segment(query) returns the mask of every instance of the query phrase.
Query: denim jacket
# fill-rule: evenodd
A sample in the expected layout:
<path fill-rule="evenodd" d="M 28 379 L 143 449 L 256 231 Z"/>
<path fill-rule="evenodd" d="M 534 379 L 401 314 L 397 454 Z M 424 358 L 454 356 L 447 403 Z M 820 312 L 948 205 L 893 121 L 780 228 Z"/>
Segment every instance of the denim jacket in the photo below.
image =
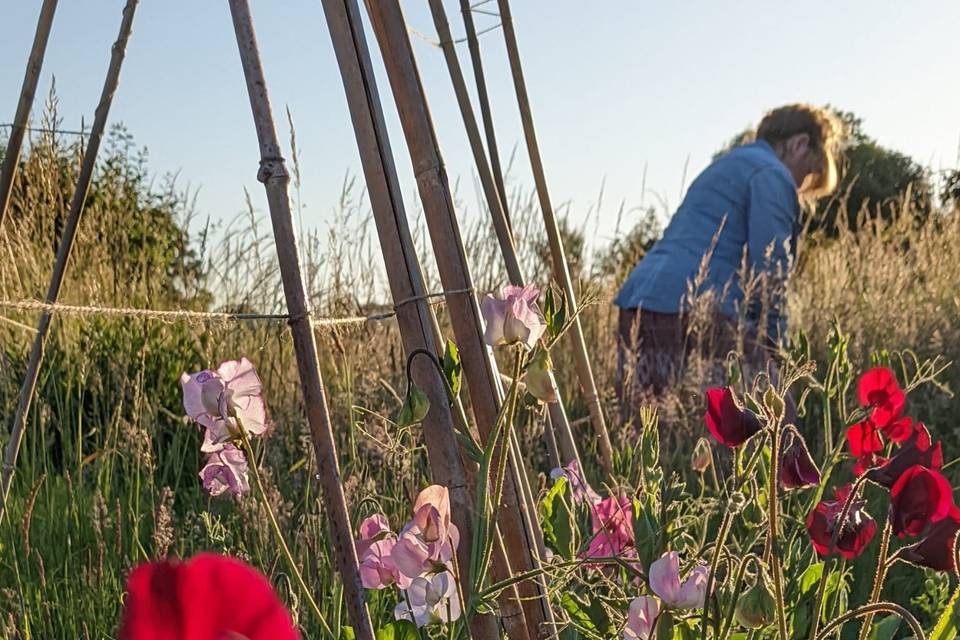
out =
<path fill-rule="evenodd" d="M 718 312 L 734 317 L 744 297 L 739 281 L 739 271 L 745 248 L 748 266 L 758 272 L 787 274 L 795 252 L 800 210 L 796 184 L 790 172 L 766 142 L 758 141 L 734 149 L 714 162 L 696 178 L 660 239 L 633 270 L 615 298 L 614 304 L 625 309 L 641 308 L 662 313 L 676 313 L 682 310 L 689 283 L 697 276 L 703 256 L 710 250 L 714 237 L 722 226 L 709 262 L 707 277 L 697 294 L 712 290 L 720 298 Z M 784 297 L 777 293 L 769 302 L 766 331 L 769 338 L 777 342 L 785 335 L 787 321 Z M 760 311 L 754 308 L 747 311 L 747 318 L 759 331 Z"/>

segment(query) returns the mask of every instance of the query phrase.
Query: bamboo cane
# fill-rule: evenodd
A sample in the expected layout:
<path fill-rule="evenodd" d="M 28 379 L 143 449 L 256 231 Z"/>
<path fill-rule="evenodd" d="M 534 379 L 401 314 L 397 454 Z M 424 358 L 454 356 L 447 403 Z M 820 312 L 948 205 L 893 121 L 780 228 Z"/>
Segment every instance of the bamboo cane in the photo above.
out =
<path fill-rule="evenodd" d="M 477 93 L 478 101 L 482 118 L 491 168 L 508 225 L 512 228 L 503 171 L 501 165 L 487 89 L 480 50 L 470 0 L 460 0 L 460 6 L 464 22 Z"/>
<path fill-rule="evenodd" d="M 349 514 L 343 492 L 334 436 L 318 361 L 317 349 L 300 264 L 288 192 L 289 178 L 279 146 L 251 15 L 248 0 L 230 0 L 229 4 L 260 149 L 260 169 L 257 177 L 265 186 L 276 244 L 277 252 L 304 401 L 318 464 L 318 471 L 324 499 L 324 511 L 328 516 L 335 560 L 344 588 L 344 595 L 355 635 L 362 640 L 373 640 L 374 634 L 360 577 Z"/>
<path fill-rule="evenodd" d="M 488 440 L 498 413 L 502 393 L 491 353 L 482 340 L 482 323 L 452 201 L 452 196 L 400 6 L 397 0 L 367 1 L 367 8 L 392 88 L 410 154 L 441 279 L 446 290 L 469 291 L 447 296 L 448 308 L 462 359 L 474 412 L 482 437 Z M 524 525 L 521 509 L 526 506 L 519 480 L 521 461 L 508 454 L 509 463 L 499 524 L 513 570 L 520 572 L 538 568 L 539 560 L 534 532 Z M 531 638 L 536 637 L 541 625 L 553 618 L 544 592 L 533 582 L 523 582 L 520 587 Z"/>
<path fill-rule="evenodd" d="M 510 226 L 503 205 L 503 199 L 496 185 L 484 152 L 483 143 L 456 52 L 442 0 L 429 0 L 434 22 L 458 103 L 482 186 L 511 283 L 520 286 L 525 284 L 515 247 Z M 548 426 L 556 434 L 561 460 L 552 461 L 556 467 L 572 462 L 580 463 L 578 452 L 563 405 L 559 401 L 549 403 Z M 558 399 L 560 395 L 556 388 L 556 380 L 551 376 Z"/>
<path fill-rule="evenodd" d="M 50 304 L 57 302 L 81 218 L 112 101 L 119 82 L 119 77 L 138 0 L 127 0 L 124 7 L 118 37 L 112 47 L 111 58 L 80 169 L 76 186 L 58 249 L 45 301 Z M 5 453 L 0 484 L 0 524 L 4 516 L 18 456 L 24 435 L 26 420 L 35 392 L 52 318 L 51 312 L 47 311 L 41 315 L 24 376 Z"/>
<path fill-rule="evenodd" d="M 50 31 L 57 5 L 58 0 L 44 0 L 38 20 L 32 47 L 30 52 L 18 103 L 0 172 L 0 230 L 3 226 L 21 152 L 23 142 L 43 62 Z"/>
<path fill-rule="evenodd" d="M 503 32 L 529 156 L 553 260 L 554 277 L 560 282 L 566 295 L 569 308 L 574 317 L 571 330 L 579 380 L 588 405 L 602 463 L 607 474 L 613 471 L 613 452 L 595 383 L 579 317 L 576 312 L 577 305 L 563 245 L 548 190 L 528 96 L 519 55 L 518 47 L 508 0 L 498 0 Z"/>
<path fill-rule="evenodd" d="M 435 355 L 440 335 L 433 309 L 424 297 L 426 287 L 409 227 L 390 143 L 358 5 L 355 0 L 323 0 L 323 6 L 346 94 L 392 295 L 395 302 L 412 301 L 396 306 L 397 320 L 405 350 L 409 354 L 424 350 Z M 460 532 L 458 556 L 459 575 L 465 601 L 470 599 L 470 549 L 473 537 L 472 522 L 473 506 L 466 472 L 452 428 L 454 419 L 443 379 L 432 364 L 422 357 L 412 363 L 412 374 L 417 386 L 424 391 L 430 402 L 430 408 L 422 424 L 433 481 L 448 487 L 451 497 L 452 517 Z M 470 635 L 481 640 L 496 640 L 499 636 L 496 621 L 492 616 L 474 616 Z M 513 589 L 513 607 L 519 610 L 517 590 Z M 496 577 L 503 579 L 509 576 L 509 569 Z M 462 412 L 459 397 L 452 402 Z M 508 610 L 511 605 L 508 600 L 500 605 Z M 500 555 L 498 565 L 506 560 Z"/>

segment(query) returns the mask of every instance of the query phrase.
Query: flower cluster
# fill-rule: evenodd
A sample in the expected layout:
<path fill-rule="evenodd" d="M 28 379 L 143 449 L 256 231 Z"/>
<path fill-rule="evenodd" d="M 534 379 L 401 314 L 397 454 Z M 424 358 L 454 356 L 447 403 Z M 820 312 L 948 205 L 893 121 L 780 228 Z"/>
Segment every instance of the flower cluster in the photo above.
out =
<path fill-rule="evenodd" d="M 213 496 L 229 492 L 237 498 L 249 491 L 248 462 L 243 452 L 235 443 L 244 435 L 251 436 L 264 434 L 268 429 L 265 404 L 262 395 L 262 384 L 253 364 L 245 357 L 237 361 L 225 361 L 215 370 L 205 370 L 192 374 L 182 374 L 180 381 L 183 393 L 183 403 L 186 414 L 205 430 L 201 450 L 207 456 L 200 474 L 204 489 Z"/>
<path fill-rule="evenodd" d="M 728 447 L 735 448 L 744 444 L 755 435 L 764 431 L 764 426 L 759 416 L 748 408 L 739 403 L 731 388 L 711 388 L 706 391 L 707 407 L 705 419 L 708 430 L 717 442 Z M 779 483 L 783 489 L 789 490 L 819 485 L 821 479 L 820 472 L 813 460 L 802 436 L 794 425 L 787 425 L 782 432 L 783 443 L 780 448 Z M 705 469 L 707 461 L 699 464 Z"/>
<path fill-rule="evenodd" d="M 658 598 L 651 596 L 640 596 L 631 602 L 626 624 L 622 633 L 624 640 L 647 640 L 651 637 L 662 608 L 677 609 L 696 609 L 704 606 L 709 572 L 707 565 L 699 565 L 689 571 L 685 579 L 681 581 L 679 554 L 675 551 L 669 551 L 651 564 L 648 575 L 650 589 Z"/>
<path fill-rule="evenodd" d="M 363 587 L 370 589 L 382 589 L 395 585 L 405 593 L 395 610 L 395 618 L 411 620 L 419 627 L 439 622 L 448 622 L 458 619 L 461 614 L 461 605 L 453 567 L 454 556 L 459 544 L 459 530 L 451 521 L 449 493 L 446 487 L 433 485 L 421 491 L 415 503 L 413 518 L 396 534 L 390 529 L 388 519 L 382 514 L 371 515 L 361 523 L 356 544 Z"/>
<path fill-rule="evenodd" d="M 855 460 L 854 473 L 890 491 L 889 523 L 892 533 L 900 538 L 919 537 L 919 541 L 900 550 L 899 557 L 918 565 L 944 571 L 953 569 L 953 546 L 960 523 L 960 509 L 955 505 L 950 484 L 940 472 L 944 462 L 940 442 L 933 443 L 926 426 L 903 414 L 907 398 L 890 369 L 877 367 L 866 372 L 858 382 L 858 401 L 869 412 L 866 419 L 850 427 L 847 432 L 847 444 Z M 834 551 L 848 559 L 858 556 L 875 535 L 877 525 L 863 509 L 864 502 L 851 495 L 851 484 L 835 490 L 835 500 L 823 500 L 807 517 L 807 527 L 816 551 L 825 556 Z M 846 504 L 847 518 L 839 522 Z"/>

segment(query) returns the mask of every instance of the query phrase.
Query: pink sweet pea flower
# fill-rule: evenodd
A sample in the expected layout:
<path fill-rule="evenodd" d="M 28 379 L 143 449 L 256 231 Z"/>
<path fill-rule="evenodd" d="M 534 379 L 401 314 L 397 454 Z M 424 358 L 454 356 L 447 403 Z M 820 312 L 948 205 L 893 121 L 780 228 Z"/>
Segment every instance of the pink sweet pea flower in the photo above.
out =
<path fill-rule="evenodd" d="M 406 598 L 410 602 L 402 601 L 396 607 L 394 613 L 396 620 L 411 620 L 420 628 L 431 624 L 452 622 L 460 618 L 462 611 L 455 580 L 450 572 L 444 571 L 428 577 L 417 577 L 406 591 Z"/>
<path fill-rule="evenodd" d="M 504 287 L 500 299 L 488 294 L 481 303 L 481 311 L 486 328 L 483 339 L 486 344 L 493 346 L 521 343 L 532 349 L 547 328 L 543 315 L 535 303 L 540 291 L 533 284 L 522 287 L 509 285 Z"/>
<path fill-rule="evenodd" d="M 629 497 L 623 496 L 619 498 L 609 497 L 595 504 L 591 510 L 591 519 L 594 536 L 583 556 L 589 558 L 622 556 L 635 557 L 632 512 L 632 503 Z"/>
<path fill-rule="evenodd" d="M 372 543 L 364 552 L 360 558 L 359 569 L 362 585 L 368 589 L 382 589 L 398 582 L 400 576 L 398 570 L 391 557 L 397 541 L 393 538 L 385 538 Z"/>
<path fill-rule="evenodd" d="M 265 404 L 262 397 L 262 386 L 253 364 L 245 357 L 238 361 L 227 361 L 221 364 L 216 371 L 206 370 L 193 374 L 182 374 L 180 381 L 183 391 L 183 402 L 186 413 L 207 430 L 201 450 L 208 453 L 217 451 L 223 443 L 237 436 L 240 423 L 250 436 L 263 434 L 268 428 Z"/>
<path fill-rule="evenodd" d="M 622 634 L 624 640 L 650 640 L 653 629 L 660 612 L 659 604 L 654 597 L 642 596 L 633 600 L 630 604 L 627 622 Z"/>
<path fill-rule="evenodd" d="M 689 609 L 702 607 L 705 601 L 706 587 L 709 570 L 707 566 L 703 565 L 697 567 L 691 571 L 686 580 L 681 583 L 679 573 L 679 557 L 676 551 L 670 551 L 651 564 L 649 571 L 649 580 L 651 588 L 663 601 L 665 605 L 672 608 Z"/>
<path fill-rule="evenodd" d="M 412 580 L 426 573 L 438 570 L 444 570 L 452 561 L 459 543 L 459 531 L 451 521 L 448 488 L 438 485 L 433 485 L 421 491 L 415 504 L 415 516 L 401 531 L 396 544 L 391 553 L 391 559 L 400 573 L 398 582 L 402 588 L 407 588 Z"/>
<path fill-rule="evenodd" d="M 389 524 L 385 516 L 381 514 L 375 514 L 365 519 L 359 526 L 360 537 L 355 544 L 358 557 L 361 580 L 364 587 L 368 589 L 382 589 L 399 581 L 400 575 L 391 557 L 394 548 L 396 544 L 396 537 L 389 528 Z"/>
<path fill-rule="evenodd" d="M 229 490 L 235 497 L 239 498 L 249 491 L 248 473 L 249 469 L 247 460 L 243 452 L 232 444 L 225 444 L 218 450 L 208 455 L 204 466 L 199 473 L 204 489 L 212 496 L 218 496 Z"/>

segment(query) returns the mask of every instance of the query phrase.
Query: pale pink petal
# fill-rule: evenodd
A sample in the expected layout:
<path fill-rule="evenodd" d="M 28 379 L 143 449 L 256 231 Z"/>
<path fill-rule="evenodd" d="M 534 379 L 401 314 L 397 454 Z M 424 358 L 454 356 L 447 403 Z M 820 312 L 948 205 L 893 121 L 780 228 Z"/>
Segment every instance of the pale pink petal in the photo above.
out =
<path fill-rule="evenodd" d="M 360 564 L 360 573 L 363 586 L 368 589 L 381 589 L 396 583 L 396 569 L 390 557 L 395 541 L 391 539 L 385 539 L 372 543 L 363 555 Z"/>
<path fill-rule="evenodd" d="M 247 396 L 238 398 L 234 396 L 233 400 L 237 417 L 241 422 L 245 430 L 254 435 L 260 435 L 264 433 L 268 430 L 268 426 L 265 403 L 261 396 Z"/>
<path fill-rule="evenodd" d="M 381 514 L 375 514 L 362 521 L 359 527 L 359 533 L 362 540 L 369 540 L 378 536 L 382 533 L 390 533 L 389 523 L 385 515 Z"/>
<path fill-rule="evenodd" d="M 401 534 L 391 553 L 391 557 L 399 572 L 410 579 L 417 578 L 431 568 L 432 564 L 430 554 L 430 549 L 413 533 L 409 531 Z"/>
<path fill-rule="evenodd" d="M 215 374 L 209 370 L 205 370 L 200 372 L 192 374 L 183 373 L 180 378 L 180 382 L 183 392 L 183 405 L 187 415 L 195 419 L 204 414 L 208 413 L 202 397 L 202 389 L 203 383 Z"/>
<path fill-rule="evenodd" d="M 448 487 L 434 484 L 427 487 L 419 493 L 414 506 L 414 512 L 416 512 L 424 505 L 429 504 L 435 508 L 444 522 L 449 522 L 450 516 L 450 500 Z"/>
<path fill-rule="evenodd" d="M 205 490 L 212 496 L 217 496 L 229 490 L 235 497 L 240 497 L 249 491 L 248 472 L 248 467 L 246 459 L 242 452 L 231 445 L 226 445 L 224 449 L 208 456 L 205 466 L 199 473 Z"/>
<path fill-rule="evenodd" d="M 504 326 L 507 310 L 507 303 L 488 294 L 484 298 L 481 303 L 481 312 L 485 326 L 485 330 L 483 338 L 484 342 L 490 346 L 498 346 L 506 343 L 504 335 Z"/>
<path fill-rule="evenodd" d="M 673 605 L 679 608 L 691 609 L 703 607 L 705 601 L 707 582 L 709 574 L 709 567 L 702 565 L 693 569 L 682 584 L 680 588 L 678 601 Z"/>
<path fill-rule="evenodd" d="M 660 611 L 659 603 L 653 597 L 641 596 L 631 602 L 626 626 L 623 631 L 623 639 L 628 640 L 649 640 Z"/>
<path fill-rule="evenodd" d="M 262 384 L 253 364 L 245 356 L 238 361 L 229 361 L 222 363 L 218 369 L 218 373 L 233 392 L 235 396 L 258 396 L 262 394 Z"/>
<path fill-rule="evenodd" d="M 648 577 L 651 588 L 668 606 L 677 606 L 680 599 L 679 558 L 677 552 L 671 550 L 651 564 Z"/>

